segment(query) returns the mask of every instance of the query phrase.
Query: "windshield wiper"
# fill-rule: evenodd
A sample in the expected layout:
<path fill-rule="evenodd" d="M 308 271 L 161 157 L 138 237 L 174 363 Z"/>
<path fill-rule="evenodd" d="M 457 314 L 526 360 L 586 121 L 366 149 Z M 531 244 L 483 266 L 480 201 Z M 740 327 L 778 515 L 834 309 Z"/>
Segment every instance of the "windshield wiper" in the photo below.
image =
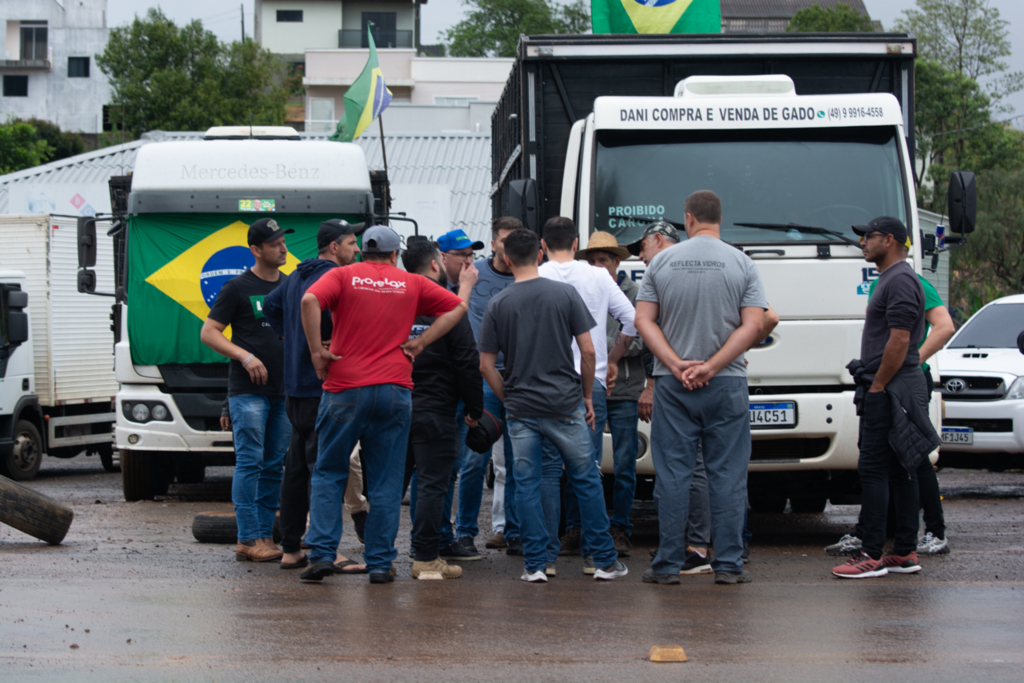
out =
<path fill-rule="evenodd" d="M 846 243 L 861 249 L 860 243 L 849 238 L 839 232 L 815 226 L 808 226 L 791 223 L 786 224 L 768 223 L 734 223 L 733 225 L 741 227 L 748 227 L 787 232 L 791 230 L 795 230 L 802 233 L 815 234 L 830 235 L 835 237 Z"/>

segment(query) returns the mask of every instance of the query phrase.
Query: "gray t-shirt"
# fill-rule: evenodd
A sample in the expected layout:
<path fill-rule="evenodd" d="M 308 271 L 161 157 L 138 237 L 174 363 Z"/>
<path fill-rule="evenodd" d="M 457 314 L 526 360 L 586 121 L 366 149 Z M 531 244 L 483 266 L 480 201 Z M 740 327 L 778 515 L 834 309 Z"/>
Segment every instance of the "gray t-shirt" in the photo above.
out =
<path fill-rule="evenodd" d="M 518 417 L 558 417 L 571 415 L 579 408 L 582 400 L 582 380 L 575 367 L 572 343 L 576 336 L 588 331 L 596 324 L 580 295 L 571 285 L 543 278 L 538 278 L 512 284 L 492 298 L 487 306 L 478 335 L 478 347 L 481 353 L 503 353 L 505 362 L 502 372 L 505 395 L 504 407 L 509 414 Z"/>
<path fill-rule="evenodd" d="M 925 337 L 925 294 L 918 277 L 911 266 L 904 260 L 891 266 L 881 273 L 874 291 L 868 303 L 862 335 L 861 362 L 868 364 L 882 356 L 892 328 L 907 330 L 911 333 L 910 345 L 902 366 L 917 366 L 920 362 L 918 347 Z"/>
<path fill-rule="evenodd" d="M 741 251 L 714 237 L 699 236 L 684 241 L 661 252 L 653 259 L 644 276 L 637 300 L 659 303 L 659 325 L 672 348 L 684 360 L 707 360 L 720 350 L 730 336 L 741 324 L 741 307 L 756 307 L 767 309 L 768 305 L 761 279 L 753 261 Z M 743 354 L 720 371 L 717 376 L 747 377 Z M 655 357 L 654 376 L 673 374 Z"/>

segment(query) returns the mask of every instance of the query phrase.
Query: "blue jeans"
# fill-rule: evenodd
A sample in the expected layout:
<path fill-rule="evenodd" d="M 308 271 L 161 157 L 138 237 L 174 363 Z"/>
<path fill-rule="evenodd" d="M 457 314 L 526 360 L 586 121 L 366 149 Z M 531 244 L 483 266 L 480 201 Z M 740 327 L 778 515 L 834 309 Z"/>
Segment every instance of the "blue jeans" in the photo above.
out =
<path fill-rule="evenodd" d="M 708 478 L 712 531 L 716 556 L 712 564 L 714 571 L 742 572 L 742 535 L 747 496 L 746 483 L 751 450 L 747 383 L 745 377 L 714 377 L 707 386 L 690 391 L 671 375 L 657 377 L 651 435 L 652 457 L 656 472 L 655 495 L 659 519 L 660 541 L 658 554 L 651 565 L 656 573 L 678 574 L 685 558 L 685 531 L 689 508 L 690 487 L 697 458 L 697 443 L 702 440 L 704 460 Z"/>
<path fill-rule="evenodd" d="M 610 522 L 612 527 L 620 528 L 627 536 L 631 535 L 632 525 L 630 520 L 636 485 L 636 463 L 638 448 L 638 405 L 637 401 L 611 400 L 607 402 L 607 414 L 612 437 L 614 458 L 613 513 Z"/>
<path fill-rule="evenodd" d="M 589 426 L 585 420 L 585 408 L 581 400 L 579 408 L 568 417 L 518 418 L 509 415 L 508 431 L 511 436 L 514 459 L 514 475 L 517 482 L 516 506 L 521 526 L 520 533 L 524 546 L 526 571 L 543 571 L 548 558 L 549 536 L 541 492 L 544 466 L 543 443 L 547 439 L 560 455 L 569 481 L 575 489 L 581 514 L 583 539 L 597 567 L 609 567 L 617 561 L 617 555 L 610 535 L 599 471 L 593 459 L 593 442 Z"/>
<path fill-rule="evenodd" d="M 361 445 L 361 453 L 370 506 L 364 533 L 364 560 L 370 572 L 388 572 L 397 553 L 394 547 L 399 522 L 406 454 L 411 418 L 411 390 L 397 385 L 383 384 L 351 389 L 337 393 L 324 391 L 317 419 L 319 457 L 311 478 L 310 523 L 305 542 L 311 547 L 311 562 L 334 561 L 343 530 L 342 503 L 348 479 L 350 455 L 357 443 Z"/>
<path fill-rule="evenodd" d="M 465 459 L 460 475 L 457 523 L 457 536 L 474 538 L 479 533 L 478 522 L 482 497 L 482 492 L 487 465 L 491 455 L 491 450 L 481 454 L 466 448 Z M 504 500 L 506 520 L 504 534 L 506 539 L 518 538 L 520 534 L 515 498 L 517 486 L 513 468 L 507 466 L 504 494 Z M 504 442 L 506 457 L 513 451 L 508 424 L 509 420 L 503 405 L 485 381 L 483 388 L 484 409 L 505 422 Z"/>
<path fill-rule="evenodd" d="M 273 398 L 260 395 L 238 395 L 229 398 L 236 461 L 232 484 L 232 498 L 235 508 L 238 541 L 247 542 L 263 538 L 272 538 L 274 520 L 279 502 L 284 460 L 291 434 L 291 425 L 286 415 L 284 398 Z"/>

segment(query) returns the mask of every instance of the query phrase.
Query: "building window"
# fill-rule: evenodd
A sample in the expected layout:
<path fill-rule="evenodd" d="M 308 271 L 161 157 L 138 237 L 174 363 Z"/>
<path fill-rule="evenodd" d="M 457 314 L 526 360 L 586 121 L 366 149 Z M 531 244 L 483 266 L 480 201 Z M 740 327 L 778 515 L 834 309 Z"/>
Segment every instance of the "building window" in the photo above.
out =
<path fill-rule="evenodd" d="M 68 57 L 68 78 L 89 78 L 90 74 L 90 57 Z"/>
<path fill-rule="evenodd" d="M 48 31 L 46 22 L 20 22 L 21 60 L 46 60 L 48 52 Z"/>
<path fill-rule="evenodd" d="M 307 130 L 311 132 L 333 132 L 336 124 L 334 113 L 335 102 L 333 98 L 309 98 L 309 120 Z"/>
<path fill-rule="evenodd" d="M 278 23 L 283 23 L 288 22 L 299 23 L 303 23 L 303 10 L 276 10 L 276 19 Z"/>
<path fill-rule="evenodd" d="M 464 107 L 469 106 L 470 102 L 480 101 L 478 96 L 434 96 L 434 103 L 438 105 L 457 106 Z"/>
<path fill-rule="evenodd" d="M 3 97 L 28 97 L 28 75 L 3 75 Z"/>

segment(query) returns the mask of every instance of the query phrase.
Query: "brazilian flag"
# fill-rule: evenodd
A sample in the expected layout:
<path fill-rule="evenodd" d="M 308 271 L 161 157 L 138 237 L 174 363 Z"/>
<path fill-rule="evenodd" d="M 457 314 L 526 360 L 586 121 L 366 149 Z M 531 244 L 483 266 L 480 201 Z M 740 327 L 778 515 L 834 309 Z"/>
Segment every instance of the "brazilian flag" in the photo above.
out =
<path fill-rule="evenodd" d="M 721 33 L 721 13 L 719 0 L 591 0 L 593 34 L 658 34 L 681 33 Z"/>
<path fill-rule="evenodd" d="M 200 330 L 223 284 L 252 267 L 256 263 L 246 241 L 249 225 L 263 215 L 244 214 L 151 214 L 132 216 L 129 230 L 128 331 L 133 363 L 147 365 L 223 362 L 228 361 L 200 341 Z M 296 233 L 285 236 L 289 254 L 281 272 L 291 273 L 300 261 L 317 255 L 316 237 L 321 221 L 340 217 L 353 222 L 360 219 L 355 216 L 269 213 L 285 231 L 291 227 Z M 224 332 L 230 337 L 230 328 Z"/>
<path fill-rule="evenodd" d="M 346 129 L 340 136 L 340 141 L 349 142 L 363 133 L 383 111 L 389 105 L 393 94 L 388 90 L 380 69 L 371 26 L 367 30 L 369 50 L 369 58 L 362 72 L 345 93 L 344 98 Z"/>

